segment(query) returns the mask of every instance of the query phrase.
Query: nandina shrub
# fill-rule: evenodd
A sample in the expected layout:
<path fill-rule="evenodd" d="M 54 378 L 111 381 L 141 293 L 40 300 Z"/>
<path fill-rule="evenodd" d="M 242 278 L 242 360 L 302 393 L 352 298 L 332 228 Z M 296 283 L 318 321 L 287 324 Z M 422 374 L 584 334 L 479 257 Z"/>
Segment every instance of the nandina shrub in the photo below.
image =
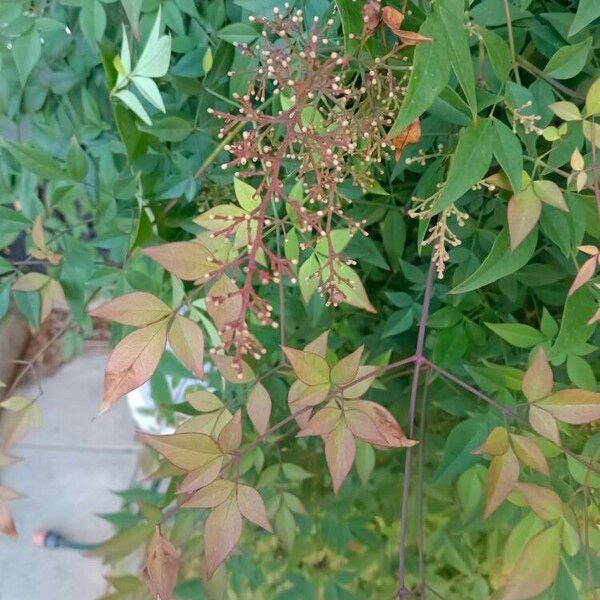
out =
<path fill-rule="evenodd" d="M 35 329 L 58 307 L 70 316 L 49 344 L 61 339 L 66 355 L 75 353 L 100 320 L 113 322 L 114 346 L 106 367 L 102 413 L 144 383 L 151 390 L 157 422 L 176 431 L 165 436 L 140 432 L 149 487 L 144 483 L 123 492 L 123 511 L 106 517 L 118 531 L 94 552 L 108 563 L 113 599 L 176 598 L 592 598 L 600 586 L 598 518 L 600 395 L 597 390 L 599 219 L 600 80 L 596 79 L 599 10 L 592 1 L 569 3 L 440 0 L 417 4 L 366 0 L 280 4 L 246 0 L 110 2 L 73 0 L 45 3 L 8 2 L 0 7 L 3 40 L 1 217 L 0 312 L 14 305 Z M 10 466 L 12 448 L 39 419 L 38 402 L 13 393 L 35 359 L 13 381 L 1 405 L 4 433 L 0 466 Z M 0 529 L 16 536 L 8 505 L 19 493 L 0 485 Z M 142 556 L 138 570 L 126 576 L 119 565 L 129 555 Z M 185 398 L 171 392 L 182 381 Z"/>

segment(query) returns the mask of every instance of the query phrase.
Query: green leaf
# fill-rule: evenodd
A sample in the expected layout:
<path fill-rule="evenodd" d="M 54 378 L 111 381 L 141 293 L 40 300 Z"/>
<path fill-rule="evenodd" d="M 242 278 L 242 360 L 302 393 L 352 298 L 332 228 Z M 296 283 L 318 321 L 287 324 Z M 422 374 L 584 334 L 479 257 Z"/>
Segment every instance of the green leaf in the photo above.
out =
<path fill-rule="evenodd" d="M 28 32 L 18 36 L 14 43 L 13 52 L 12 52 L 21 87 L 25 87 L 25 84 L 31 72 L 37 63 L 41 55 L 41 47 L 40 38 L 38 32 L 35 28 L 31 28 Z"/>
<path fill-rule="evenodd" d="M 397 135 L 428 109 L 442 90 L 447 86 L 450 68 L 450 60 L 446 46 L 444 30 L 437 15 L 433 14 L 428 16 L 419 31 L 422 35 L 432 38 L 432 42 L 421 44 L 416 47 L 414 55 L 413 66 L 406 93 L 396 120 L 390 132 L 390 136 Z"/>
<path fill-rule="evenodd" d="M 580 73 L 586 64 L 592 46 L 593 40 L 591 36 L 580 42 L 573 45 L 561 47 L 551 58 L 544 69 L 546 75 L 555 79 L 570 79 Z"/>
<path fill-rule="evenodd" d="M 248 23 L 233 23 L 224 27 L 217 32 L 217 37 L 229 43 L 244 43 L 248 44 L 259 38 L 259 32 L 256 27 Z"/>
<path fill-rule="evenodd" d="M 193 129 L 192 124 L 186 119 L 176 116 L 167 116 L 154 120 L 151 126 L 140 125 L 139 129 L 152 135 L 164 142 L 179 142 L 184 140 L 192 133 Z"/>
<path fill-rule="evenodd" d="M 260 206 L 261 202 L 260 198 L 256 194 L 256 189 L 244 181 L 234 176 L 234 191 L 239 204 L 246 212 L 251 212 Z"/>
<path fill-rule="evenodd" d="M 449 207 L 483 178 L 490 165 L 495 141 L 494 129 L 491 120 L 482 118 L 460 131 L 457 147 L 452 158 L 448 176 L 441 193 L 432 206 L 432 214 L 436 214 Z"/>
<path fill-rule="evenodd" d="M 209 46 L 203 56 L 202 61 L 202 67 L 205 74 L 207 74 L 212 69 L 213 63 L 213 57 L 211 48 Z"/>
<path fill-rule="evenodd" d="M 168 34 L 160 36 L 161 24 L 161 10 L 159 9 L 150 34 L 143 51 L 132 73 L 142 77 L 161 77 L 165 75 L 169 67 L 171 48 L 171 38 Z"/>
<path fill-rule="evenodd" d="M 572 383 L 578 387 L 589 390 L 594 391 L 597 389 L 597 384 L 593 369 L 586 360 L 574 354 L 569 354 L 567 361 L 567 374 Z"/>
<path fill-rule="evenodd" d="M 512 345 L 521 348 L 529 348 L 546 341 L 545 336 L 537 330 L 530 326 L 522 324 L 516 324 L 508 323 L 504 324 L 500 323 L 498 324 L 486 323 L 486 326 L 503 339 Z"/>
<path fill-rule="evenodd" d="M 511 67 L 511 60 L 509 48 L 506 41 L 494 31 L 483 28 L 479 28 L 479 32 L 482 37 L 487 54 L 493 69 L 499 80 L 503 83 L 507 81 Z"/>
<path fill-rule="evenodd" d="M 75 181 L 82 181 L 84 180 L 88 170 L 88 162 L 85 154 L 79 145 L 76 138 L 72 137 L 65 163 L 67 174 Z"/>
<path fill-rule="evenodd" d="M 153 80 L 147 77 L 141 77 L 136 75 L 132 75 L 131 80 L 144 98 L 154 106 L 164 113 L 166 110 L 157 85 Z"/>
<path fill-rule="evenodd" d="M 447 51 L 450 57 L 450 61 L 474 117 L 477 113 L 477 102 L 475 88 L 475 75 L 468 41 L 468 37 L 463 18 L 464 0 L 444 0 L 436 4 L 445 34 L 445 39 Z"/>
<path fill-rule="evenodd" d="M 152 125 L 152 122 L 148 114 L 138 98 L 134 94 L 128 90 L 120 90 L 113 95 L 117 97 L 141 119 L 148 125 Z"/>
<path fill-rule="evenodd" d="M 82 32 L 87 42 L 94 48 L 96 47 L 96 42 L 100 41 L 103 37 L 107 22 L 105 10 L 99 0 L 86 0 L 82 5 L 79 20 Z"/>
<path fill-rule="evenodd" d="M 600 17 L 600 3 L 596 0 L 578 0 L 577 11 L 568 32 L 569 37 L 573 36 L 579 32 L 585 27 L 591 23 L 596 19 Z"/>
<path fill-rule="evenodd" d="M 137 40 L 139 37 L 139 22 L 142 0 L 121 0 L 122 5 L 133 32 L 133 33 Z"/>
<path fill-rule="evenodd" d="M 600 113 L 600 77 L 592 84 L 586 95 L 585 108 L 586 115 L 589 116 L 596 115 Z M 600 9 L 600 2 L 598 6 Z"/>
<path fill-rule="evenodd" d="M 60 163 L 45 151 L 37 147 L 13 142 L 7 142 L 8 149 L 18 162 L 26 169 L 43 178 L 54 179 L 65 179 L 65 174 Z"/>
<path fill-rule="evenodd" d="M 523 153 L 522 146 L 519 139 L 507 125 L 497 119 L 493 119 L 493 126 L 495 138 L 493 149 L 493 153 L 505 174 L 506 174 L 515 193 L 520 192 L 522 187 L 523 157 Z"/>
<path fill-rule="evenodd" d="M 450 294 L 457 294 L 469 292 L 490 284 L 517 271 L 529 262 L 535 251 L 537 243 L 537 230 L 532 231 L 523 242 L 516 249 L 511 251 L 508 231 L 506 227 L 497 237 L 488 256 L 476 271 L 457 286 L 451 290 Z"/>

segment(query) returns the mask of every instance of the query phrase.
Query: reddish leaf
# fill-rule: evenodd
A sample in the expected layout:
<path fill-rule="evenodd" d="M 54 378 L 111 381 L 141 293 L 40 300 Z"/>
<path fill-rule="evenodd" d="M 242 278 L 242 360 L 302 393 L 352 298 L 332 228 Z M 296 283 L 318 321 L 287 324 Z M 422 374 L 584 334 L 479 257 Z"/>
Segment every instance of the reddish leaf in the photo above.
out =
<path fill-rule="evenodd" d="M 242 299 L 239 288 L 232 280 L 225 276 L 221 276 L 213 285 L 210 290 L 210 294 L 206 298 L 206 309 L 213 320 L 224 342 L 230 342 L 232 333 L 224 331 L 226 325 L 239 320 L 242 313 Z"/>
<path fill-rule="evenodd" d="M 376 366 L 365 365 L 359 367 L 354 382 L 344 387 L 342 391 L 342 396 L 349 399 L 360 398 L 370 387 L 373 383 L 376 377 L 376 373 L 380 369 Z"/>
<path fill-rule="evenodd" d="M 157 526 L 154 534 L 149 543 L 146 551 L 145 564 L 145 573 L 147 580 L 148 587 L 153 595 L 161 600 L 172 600 L 173 596 L 173 590 L 176 584 L 179 567 L 179 553 L 173 544 L 161 534 L 159 526 Z"/>
<path fill-rule="evenodd" d="M 535 597 L 549 587 L 556 577 L 560 561 L 561 534 L 562 524 L 558 524 L 537 534 L 528 542 L 516 561 L 514 569 L 507 579 L 506 585 L 493 596 L 493 600 L 525 600 Z"/>
<path fill-rule="evenodd" d="M 540 346 L 537 350 L 536 354 L 532 363 L 526 372 L 523 378 L 521 387 L 526 398 L 531 402 L 535 402 L 547 396 L 551 393 L 553 385 L 553 374 L 545 353 L 544 349 Z"/>
<path fill-rule="evenodd" d="M 251 367 L 244 361 L 241 362 L 241 371 L 234 365 L 234 357 L 223 355 L 211 355 L 212 359 L 216 367 L 225 380 L 237 384 L 246 383 L 254 379 L 254 373 Z"/>
<path fill-rule="evenodd" d="M 203 466 L 195 470 L 188 473 L 177 489 L 178 493 L 187 493 L 195 491 L 213 482 L 219 476 L 223 463 L 223 456 L 218 456 Z"/>
<path fill-rule="evenodd" d="M 139 327 L 160 321 L 171 314 L 171 310 L 168 305 L 154 295 L 144 292 L 133 292 L 116 298 L 101 305 L 89 312 L 91 316 L 127 325 Z"/>
<path fill-rule="evenodd" d="M 585 262 L 579 269 L 577 274 L 568 292 L 569 296 L 586 283 L 593 277 L 600 259 L 600 255 L 596 256 L 593 256 L 587 260 Z"/>
<path fill-rule="evenodd" d="M 256 383 L 249 394 L 246 406 L 249 417 L 257 432 L 262 435 L 266 432 L 269 426 L 269 422 L 272 406 L 271 399 L 266 389 L 261 383 Z"/>
<path fill-rule="evenodd" d="M 17 533 L 14 522 L 9 510 L 8 503 L 21 497 L 21 495 L 13 489 L 6 486 L 0 485 L 0 533 L 13 538 L 17 537 Z"/>
<path fill-rule="evenodd" d="M 420 120 L 417 118 L 406 128 L 397 135 L 392 138 L 392 143 L 394 148 L 394 152 L 396 160 L 399 159 L 403 151 L 407 146 L 418 143 L 421 138 L 421 127 Z"/>
<path fill-rule="evenodd" d="M 590 423 L 600 419 L 600 393 L 578 389 L 569 389 L 556 392 L 537 404 L 548 412 L 558 420 L 571 424 L 581 424 Z"/>
<path fill-rule="evenodd" d="M 336 406 L 327 406 L 314 414 L 305 426 L 301 429 L 297 435 L 299 437 L 315 436 L 316 435 L 321 436 L 329 434 L 338 424 L 342 418 L 342 411 Z"/>
<path fill-rule="evenodd" d="M 178 467 L 187 471 L 192 471 L 204 467 L 222 454 L 214 440 L 207 435 L 200 433 L 179 433 L 167 435 L 154 435 L 142 433 L 138 435 L 143 442 L 155 449 L 169 461 Z"/>
<path fill-rule="evenodd" d="M 379 23 L 381 7 L 380 0 L 367 0 L 362 7 L 362 17 L 365 29 L 365 35 L 370 35 L 375 30 Z"/>
<path fill-rule="evenodd" d="M 186 400 L 197 410 L 201 412 L 210 412 L 222 409 L 224 405 L 218 397 L 214 394 L 205 390 L 194 390 L 186 394 Z"/>
<path fill-rule="evenodd" d="M 173 242 L 147 248 L 142 251 L 168 271 L 183 280 L 196 280 L 203 279 L 215 269 L 215 265 L 212 261 L 212 255 L 208 249 L 203 245 L 197 242 L 191 241 Z"/>
<path fill-rule="evenodd" d="M 316 338 L 311 342 L 304 347 L 305 352 L 311 352 L 320 356 L 326 358 L 328 342 L 329 330 L 327 330 Z"/>
<path fill-rule="evenodd" d="M 242 517 L 233 495 L 230 499 L 213 509 L 206 520 L 204 530 L 204 550 L 207 573 L 210 579 L 218 566 L 228 557 L 235 547 L 241 535 Z"/>
<path fill-rule="evenodd" d="M 274 531 L 269 521 L 264 503 L 258 491 L 252 487 L 244 485 L 238 485 L 237 490 L 237 502 L 240 512 L 246 519 L 270 532 Z"/>
<path fill-rule="evenodd" d="M 330 379 L 332 384 L 337 385 L 345 385 L 351 383 L 356 377 L 362 355 L 364 350 L 364 346 L 361 346 L 351 354 L 338 361 L 331 369 Z"/>
<path fill-rule="evenodd" d="M 340 487 L 350 470 L 354 461 L 356 449 L 355 438 L 344 422 L 340 420 L 334 429 L 327 435 L 325 443 L 325 453 L 328 466 L 332 479 L 334 492 L 337 493 Z"/>
<path fill-rule="evenodd" d="M 182 504 L 182 508 L 213 508 L 219 506 L 232 497 L 236 486 L 232 481 L 224 480 L 216 480 L 194 493 L 186 502 Z"/>
<path fill-rule="evenodd" d="M 521 462 L 530 467 L 547 476 L 549 475 L 549 468 L 545 457 L 536 442 L 529 438 L 521 435 L 511 434 L 511 439 L 516 456 Z"/>
<path fill-rule="evenodd" d="M 100 412 L 106 411 L 123 395 L 135 389 L 150 379 L 158 365 L 166 344 L 167 318 L 133 332 L 120 341 L 111 353 L 106 368 L 104 382 L 104 395 Z"/>
<path fill-rule="evenodd" d="M 537 516 L 544 520 L 554 520 L 560 518 L 563 514 L 563 507 L 561 499 L 556 492 L 547 488 L 533 484 L 516 482 L 514 489 L 520 493 Z"/>
<path fill-rule="evenodd" d="M 302 381 L 308 385 L 317 385 L 324 384 L 329 382 L 329 366 L 324 358 L 316 354 L 287 347 L 282 346 L 283 351 L 290 363 L 297 377 Z"/>
<path fill-rule="evenodd" d="M 242 433 L 241 410 L 238 410 L 224 427 L 219 434 L 218 439 L 219 446 L 224 453 L 230 453 L 236 450 L 240 445 L 242 441 Z"/>
<path fill-rule="evenodd" d="M 201 380 L 204 376 L 204 336 L 202 331 L 196 323 L 187 318 L 180 315 L 176 315 L 171 324 L 168 334 L 168 340 L 174 352 L 187 368 Z"/>
<path fill-rule="evenodd" d="M 409 447 L 415 445 L 416 441 L 408 439 L 391 413 L 378 403 L 364 400 L 351 400 L 344 403 L 346 420 L 351 430 L 356 431 L 355 435 L 367 442 L 388 447 Z M 374 430 L 371 426 L 372 422 Z"/>
<path fill-rule="evenodd" d="M 532 404 L 529 409 L 529 421 L 533 429 L 540 435 L 550 440 L 560 446 L 560 437 L 556 421 L 552 415 L 544 409 Z"/>
<path fill-rule="evenodd" d="M 506 453 L 502 455 L 494 457 L 491 462 L 489 468 L 486 486 L 486 505 L 484 513 L 484 517 L 486 518 L 497 509 L 500 504 L 504 501 L 517 481 L 519 474 L 519 463 L 513 451 L 509 446 Z"/>
<path fill-rule="evenodd" d="M 509 201 L 507 209 L 507 217 L 510 236 L 510 244 L 512 251 L 526 238 L 538 221 L 541 213 L 541 200 L 533 193 L 533 188 L 529 186 L 519 193 L 514 195 Z"/>
<path fill-rule="evenodd" d="M 393 32 L 397 35 L 399 35 L 400 28 L 402 23 L 404 19 L 404 14 L 398 10 L 390 6 L 387 6 L 382 9 L 381 14 L 382 20 L 390 29 Z"/>

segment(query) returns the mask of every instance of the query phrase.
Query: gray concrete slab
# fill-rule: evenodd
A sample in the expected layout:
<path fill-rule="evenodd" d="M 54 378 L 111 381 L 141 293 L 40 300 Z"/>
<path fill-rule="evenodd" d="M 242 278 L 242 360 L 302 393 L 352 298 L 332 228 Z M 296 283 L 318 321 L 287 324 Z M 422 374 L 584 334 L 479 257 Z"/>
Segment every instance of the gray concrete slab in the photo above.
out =
<path fill-rule="evenodd" d="M 83 354 L 51 377 L 41 381 L 44 394 L 39 400 L 43 415 L 42 427 L 28 436 L 13 452 L 24 460 L 1 471 L 2 482 L 27 496 L 11 505 L 20 536 L 15 542 L 0 536 L 0 600 L 94 600 L 106 590 L 101 562 L 69 550 L 48 550 L 34 547 L 31 542 L 32 535 L 39 529 L 54 529 L 75 540 L 83 542 L 97 542 L 111 535 L 111 527 L 95 514 L 118 510 L 121 501 L 109 491 L 126 488 L 133 480 L 137 456 L 133 438 L 134 427 L 125 403 L 104 417 L 92 421 L 100 402 L 105 354 Z"/>

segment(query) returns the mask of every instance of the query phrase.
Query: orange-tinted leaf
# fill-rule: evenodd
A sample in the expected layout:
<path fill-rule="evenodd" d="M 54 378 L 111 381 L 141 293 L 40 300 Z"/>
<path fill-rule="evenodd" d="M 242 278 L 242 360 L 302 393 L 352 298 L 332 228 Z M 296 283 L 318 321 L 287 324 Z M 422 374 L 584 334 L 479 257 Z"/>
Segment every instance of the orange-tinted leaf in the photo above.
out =
<path fill-rule="evenodd" d="M 503 455 L 507 451 L 509 443 L 507 430 L 503 427 L 495 427 L 490 433 L 483 444 L 475 450 L 474 449 L 473 454 L 485 454 L 495 456 Z"/>
<path fill-rule="evenodd" d="M 168 305 L 154 295 L 144 292 L 133 292 L 116 298 L 101 305 L 89 312 L 91 316 L 127 325 L 139 327 L 160 321 L 171 314 L 171 310 Z"/>
<path fill-rule="evenodd" d="M 233 495 L 230 499 L 213 509 L 206 520 L 204 528 L 204 550 L 207 573 L 210 579 L 218 566 L 228 557 L 235 547 L 240 537 L 242 525 L 242 516 Z"/>
<path fill-rule="evenodd" d="M 421 126 L 419 118 L 417 118 L 406 128 L 397 135 L 392 138 L 392 143 L 394 147 L 394 153 L 397 161 L 400 157 L 402 152 L 407 146 L 418 143 L 421 138 Z"/>
<path fill-rule="evenodd" d="M 213 508 L 219 506 L 231 497 L 235 489 L 235 485 L 233 481 L 219 479 L 196 491 L 182 506 L 184 508 Z"/>
<path fill-rule="evenodd" d="M 340 487 L 350 470 L 354 461 L 356 449 L 355 438 L 342 419 L 340 420 L 335 428 L 327 435 L 325 443 L 325 453 L 328 466 L 332 479 L 334 492 L 337 493 Z"/>
<path fill-rule="evenodd" d="M 349 400 L 344 403 L 346 421 L 351 430 L 358 437 L 370 443 L 388 447 L 409 447 L 415 445 L 416 441 L 408 439 L 391 413 L 379 403 L 363 400 Z"/>
<path fill-rule="evenodd" d="M 246 406 L 249 417 L 257 432 L 262 435 L 266 432 L 269 426 L 269 422 L 272 406 L 271 399 L 266 389 L 261 383 L 256 383 L 249 394 Z"/>
<path fill-rule="evenodd" d="M 324 358 L 316 354 L 287 347 L 281 346 L 296 375 L 299 379 L 308 385 L 316 385 L 328 383 L 330 373 L 328 364 Z"/>
<path fill-rule="evenodd" d="M 168 271 L 183 280 L 194 280 L 203 279 L 215 269 L 215 265 L 211 262 L 212 256 L 209 250 L 203 245 L 197 242 L 191 241 L 173 242 L 143 249 L 144 253 Z"/>
<path fill-rule="evenodd" d="M 541 213 L 541 200 L 533 193 L 533 188 L 529 186 L 519 193 L 514 195 L 509 201 L 507 209 L 507 216 L 510 238 L 510 247 L 513 250 L 526 238 L 538 221 Z"/>
<path fill-rule="evenodd" d="M 245 485 L 238 485 L 237 490 L 237 502 L 240 512 L 246 519 L 270 532 L 274 531 L 269 521 L 264 503 L 258 491 L 252 487 Z"/>
<path fill-rule="evenodd" d="M 586 283 L 594 276 L 598 263 L 598 256 L 592 256 L 581 266 L 568 292 L 569 296 Z"/>
<path fill-rule="evenodd" d="M 417 45 L 422 43 L 426 43 L 432 41 L 432 38 L 423 35 L 417 32 L 406 30 L 401 30 L 398 32 L 398 36 L 404 45 Z"/>
<path fill-rule="evenodd" d="M 493 596 L 493 600 L 525 600 L 535 597 L 549 587 L 557 575 L 560 559 L 561 525 L 558 524 L 535 535 L 527 544 L 516 561 L 515 566 L 507 581 L 506 585 Z"/>
<path fill-rule="evenodd" d="M 230 279 L 225 275 L 215 281 L 210 290 L 210 294 L 206 298 L 206 307 L 207 311 L 213 320 L 217 329 L 221 334 L 223 341 L 227 342 L 231 340 L 231 334 L 223 331 L 227 324 L 239 320 L 242 313 L 242 298 L 238 286 Z"/>
<path fill-rule="evenodd" d="M 376 377 L 375 373 L 380 369 L 377 366 L 365 365 L 359 367 L 357 373 L 356 377 L 353 381 L 357 383 L 352 383 L 343 389 L 342 393 L 342 397 L 351 399 L 355 398 L 359 398 L 370 388 Z"/>
<path fill-rule="evenodd" d="M 173 596 L 173 590 L 176 584 L 179 567 L 179 553 L 173 544 L 161 534 L 159 526 L 157 526 L 154 534 L 149 543 L 146 551 L 145 564 L 145 573 L 149 589 L 153 595 L 161 600 L 172 600 Z"/>
<path fill-rule="evenodd" d="M 525 436 L 515 434 L 511 434 L 511 439 L 515 453 L 520 461 L 530 467 L 547 476 L 549 475 L 549 468 L 545 457 L 535 441 Z"/>
<path fill-rule="evenodd" d="M 218 456 L 201 467 L 188 473 L 177 489 L 178 493 L 186 493 L 196 491 L 213 482 L 219 476 L 223 463 L 223 456 Z"/>
<path fill-rule="evenodd" d="M 200 433 L 179 433 L 167 435 L 155 435 L 143 433 L 139 435 L 142 441 L 153 448 L 165 457 L 171 463 L 187 471 L 193 471 L 206 465 L 222 454 L 214 440 L 207 435 Z"/>
<path fill-rule="evenodd" d="M 202 379 L 204 375 L 204 336 L 200 327 L 194 322 L 187 318 L 180 315 L 176 315 L 171 324 L 168 334 L 168 340 L 174 352 L 187 368 L 199 378 Z"/>
<path fill-rule="evenodd" d="M 537 516 L 545 520 L 554 520 L 560 518 L 563 514 L 563 507 L 561 499 L 556 492 L 545 487 L 540 486 L 528 483 L 523 483 L 517 482 L 514 489 L 519 492 Z"/>
<path fill-rule="evenodd" d="M 398 10 L 390 6 L 387 6 L 382 9 L 381 14 L 382 19 L 384 22 L 390 29 L 393 32 L 397 35 L 399 35 L 400 28 L 402 23 L 404 19 L 404 15 Z"/>
<path fill-rule="evenodd" d="M 7 502 L 0 500 L 0 533 L 8 536 L 13 538 L 17 537 L 17 532 L 14 521 L 10 513 Z"/>
<path fill-rule="evenodd" d="M 361 346 L 351 354 L 338 361 L 331 369 L 330 379 L 332 384 L 337 385 L 345 385 L 350 383 L 356 378 L 361 358 L 364 350 L 364 346 Z"/>
<path fill-rule="evenodd" d="M 536 354 L 532 363 L 526 372 L 523 378 L 521 387 L 526 398 L 531 402 L 535 402 L 547 396 L 551 393 L 553 385 L 553 375 L 552 370 L 546 356 L 544 349 L 540 346 L 537 350 Z"/>
<path fill-rule="evenodd" d="M 235 451 L 240 445 L 242 441 L 242 433 L 241 410 L 238 410 L 223 428 L 219 434 L 218 439 L 219 446 L 225 454 Z"/>
<path fill-rule="evenodd" d="M 300 437 L 314 436 L 316 435 L 321 436 L 329 434 L 338 424 L 342 418 L 342 411 L 336 406 L 327 406 L 314 414 L 305 426 L 298 432 L 297 436 Z"/>
<path fill-rule="evenodd" d="M 572 424 L 580 424 L 589 423 L 600 419 L 600 393 L 578 389 L 569 389 L 556 392 L 547 398 L 537 404 L 557 419 L 564 422 Z"/>
<path fill-rule="evenodd" d="M 158 365 L 166 344 L 167 318 L 163 320 L 146 326 L 130 334 L 120 341 L 114 349 L 109 357 L 105 372 L 104 385 L 104 395 L 100 412 L 104 412 L 125 394 L 137 388 L 150 379 Z"/>
<path fill-rule="evenodd" d="M 484 513 L 484 517 L 486 518 L 497 509 L 500 504 L 504 501 L 517 481 L 519 474 L 519 463 L 516 456 L 513 451 L 509 446 L 506 453 L 502 455 L 494 457 L 490 463 L 486 485 L 486 505 Z"/>
<path fill-rule="evenodd" d="M 569 210 L 564 198 L 563 193 L 559 186 L 554 182 L 547 180 L 539 180 L 532 183 L 534 192 L 542 202 L 559 209 L 568 212 Z"/>
<path fill-rule="evenodd" d="M 231 383 L 241 384 L 254 380 L 254 373 L 252 369 L 245 361 L 241 361 L 241 372 L 236 367 L 234 363 L 234 357 L 225 355 L 212 355 L 212 359 L 216 367 L 225 380 Z"/>
<path fill-rule="evenodd" d="M 560 446 L 560 436 L 556 421 L 550 413 L 543 409 L 535 405 L 531 405 L 529 409 L 529 421 L 533 429 L 540 435 L 550 440 Z"/>

